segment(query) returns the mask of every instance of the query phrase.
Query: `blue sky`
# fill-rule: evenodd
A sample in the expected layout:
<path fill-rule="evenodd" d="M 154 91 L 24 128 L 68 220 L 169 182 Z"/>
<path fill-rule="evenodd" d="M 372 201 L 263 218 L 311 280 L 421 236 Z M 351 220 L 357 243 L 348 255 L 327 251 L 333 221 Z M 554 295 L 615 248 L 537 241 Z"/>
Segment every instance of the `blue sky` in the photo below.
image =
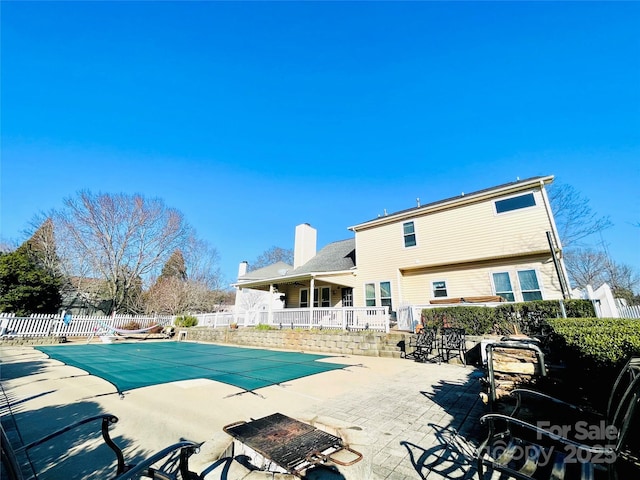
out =
<path fill-rule="evenodd" d="M 634 2 L 392 2 L 1 2 L 1 36 L 1 222 L 3 239 L 22 239 L 21 232 L 38 212 L 61 207 L 63 199 L 82 189 L 112 193 L 141 193 L 181 210 L 200 236 L 218 249 L 223 274 L 232 282 L 240 260 L 253 260 L 272 245 L 292 249 L 295 225 L 306 221 L 318 229 L 318 247 L 352 236 L 346 227 L 414 205 L 417 196 L 425 203 L 535 175 L 555 175 L 557 182 L 570 184 L 589 200 L 596 213 L 610 216 L 615 226 L 602 234 L 614 259 L 640 269 L 639 187 L 640 183 L 640 3 Z"/>

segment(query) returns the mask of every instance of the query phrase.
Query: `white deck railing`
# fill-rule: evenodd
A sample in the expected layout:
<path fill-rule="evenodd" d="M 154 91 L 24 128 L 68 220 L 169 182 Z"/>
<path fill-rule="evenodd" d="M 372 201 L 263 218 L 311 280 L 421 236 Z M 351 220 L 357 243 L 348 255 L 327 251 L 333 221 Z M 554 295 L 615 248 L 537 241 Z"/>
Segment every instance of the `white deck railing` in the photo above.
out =
<path fill-rule="evenodd" d="M 313 309 L 307 308 L 290 308 L 279 310 L 275 310 L 270 313 L 266 310 L 250 310 L 236 313 L 228 312 L 195 315 L 198 319 L 198 326 L 221 327 L 235 323 L 239 326 L 255 326 L 261 324 L 281 328 L 325 329 L 346 330 L 362 330 L 389 331 L 389 316 L 388 307 L 360 307 L 326 308 L 313 307 Z"/>
<path fill-rule="evenodd" d="M 388 307 L 344 307 L 341 308 L 285 309 L 272 312 L 272 325 L 284 328 L 333 329 L 340 330 L 371 330 L 388 332 L 390 326 Z"/>

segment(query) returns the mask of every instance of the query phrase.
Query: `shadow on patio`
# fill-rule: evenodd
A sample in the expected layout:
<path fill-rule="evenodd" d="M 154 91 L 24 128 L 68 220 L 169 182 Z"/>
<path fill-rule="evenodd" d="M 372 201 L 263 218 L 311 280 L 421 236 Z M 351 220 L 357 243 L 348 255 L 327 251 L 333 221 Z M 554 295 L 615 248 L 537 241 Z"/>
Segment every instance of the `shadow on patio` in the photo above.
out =
<path fill-rule="evenodd" d="M 406 449 L 413 467 L 422 479 L 440 479 L 463 480 L 472 479 L 476 473 L 475 463 L 473 459 L 475 450 L 484 435 L 483 427 L 479 424 L 479 417 L 485 413 L 485 406 L 480 399 L 480 379 L 483 374 L 479 371 L 473 371 L 465 382 L 455 382 L 440 380 L 437 384 L 432 386 L 432 391 L 420 391 L 422 395 L 441 407 L 452 419 L 445 424 L 429 423 L 429 427 L 433 430 L 434 436 L 432 443 L 428 445 L 420 445 L 407 441 L 400 442 Z"/>

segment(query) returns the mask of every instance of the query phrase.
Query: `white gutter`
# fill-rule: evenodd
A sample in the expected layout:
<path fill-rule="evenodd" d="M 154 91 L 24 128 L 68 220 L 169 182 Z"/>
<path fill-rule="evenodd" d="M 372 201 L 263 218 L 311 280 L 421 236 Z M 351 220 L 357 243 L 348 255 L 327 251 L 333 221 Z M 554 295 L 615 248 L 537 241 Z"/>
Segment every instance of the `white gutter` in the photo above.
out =
<path fill-rule="evenodd" d="M 315 277 L 329 277 L 338 275 L 349 274 L 354 275 L 354 270 L 349 269 L 349 270 L 322 272 L 312 272 L 290 276 L 274 277 L 247 281 L 245 282 L 241 281 L 231 284 L 233 286 L 239 288 L 251 288 L 251 286 L 259 285 L 262 286 L 272 283 L 292 283 L 301 280 L 308 280 Z"/>

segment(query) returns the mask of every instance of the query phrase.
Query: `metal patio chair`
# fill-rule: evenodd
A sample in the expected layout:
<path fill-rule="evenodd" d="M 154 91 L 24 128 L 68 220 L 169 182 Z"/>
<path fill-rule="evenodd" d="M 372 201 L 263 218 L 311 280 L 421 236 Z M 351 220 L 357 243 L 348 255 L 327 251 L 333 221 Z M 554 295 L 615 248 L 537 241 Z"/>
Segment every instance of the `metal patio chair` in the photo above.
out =
<path fill-rule="evenodd" d="M 637 447 L 630 447 L 629 434 L 633 431 L 631 427 L 637 407 L 640 402 L 640 357 L 633 357 L 627 363 L 619 375 L 611 391 L 606 414 L 598 415 L 588 412 L 577 406 L 532 390 L 516 389 L 511 392 L 517 399 L 517 406 L 512 415 L 492 413 L 482 417 L 480 422 L 489 426 L 488 438 L 477 448 L 476 457 L 478 478 L 484 480 L 485 469 L 498 471 L 513 478 L 525 480 L 534 479 L 568 480 L 621 479 L 626 480 L 637 474 L 626 473 L 618 477 L 618 469 L 627 461 L 638 462 Z M 548 404 L 549 409 L 538 411 L 536 425 L 516 417 L 526 401 L 525 397 L 534 397 Z M 549 421 L 544 412 L 551 412 L 557 420 Z"/>
<path fill-rule="evenodd" d="M 442 328 L 440 340 L 438 345 L 439 357 L 442 361 L 448 362 L 451 357 L 451 352 L 454 351 L 459 355 L 463 364 L 466 365 L 466 336 L 464 328 L 447 327 Z"/>
<path fill-rule="evenodd" d="M 119 420 L 116 416 L 108 414 L 102 414 L 89 417 L 71 424 L 26 445 L 19 445 L 11 441 L 10 436 L 18 438 L 14 435 L 9 435 L 0 422 L 0 434 L 1 456 L 0 471 L 3 480 L 38 480 L 38 474 L 29 455 L 29 450 L 55 439 L 57 442 L 63 434 L 70 433 L 84 425 L 99 421 L 103 441 L 113 452 L 116 458 L 116 467 L 113 476 L 108 477 L 114 480 L 126 480 L 140 477 L 170 480 L 200 480 L 200 476 L 189 470 L 188 461 L 189 457 L 198 450 L 200 444 L 184 440 L 176 443 L 149 457 L 135 465 L 127 465 L 122 451 L 111 438 L 108 428 Z M 103 468 L 99 466 L 96 470 Z"/>
<path fill-rule="evenodd" d="M 408 346 L 409 352 L 405 354 L 405 358 L 409 359 L 413 359 L 418 362 L 424 362 L 429 361 L 429 358 L 437 348 L 437 334 L 435 329 L 426 329 L 422 329 L 418 334 L 410 336 L 410 341 Z"/>

